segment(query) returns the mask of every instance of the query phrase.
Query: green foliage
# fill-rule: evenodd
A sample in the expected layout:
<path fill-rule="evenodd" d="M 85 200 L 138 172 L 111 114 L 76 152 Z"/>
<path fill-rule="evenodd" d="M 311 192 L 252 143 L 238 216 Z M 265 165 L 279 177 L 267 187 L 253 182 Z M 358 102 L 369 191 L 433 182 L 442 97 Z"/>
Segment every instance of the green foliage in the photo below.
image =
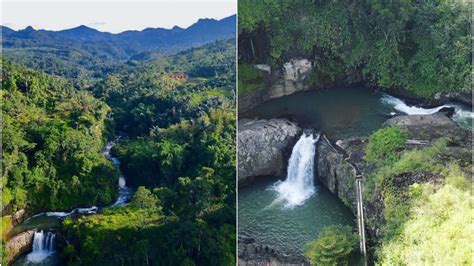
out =
<path fill-rule="evenodd" d="M 473 252 L 472 243 L 474 239 L 472 232 L 472 205 L 474 198 L 470 192 L 471 184 L 461 171 L 454 168 L 447 175 L 445 183 L 440 187 L 430 183 L 420 184 L 416 183 L 410 186 L 410 208 L 407 221 L 402 225 L 400 234 L 389 241 L 384 242 L 380 254 L 380 261 L 385 264 L 419 264 L 442 265 L 471 265 Z"/>
<path fill-rule="evenodd" d="M 472 247 L 467 244 L 473 241 L 469 227 L 472 220 L 472 195 L 468 192 L 473 183 L 467 178 L 456 162 L 445 161 L 439 160 L 449 154 L 447 147 L 449 143 L 448 139 L 440 139 L 428 147 L 404 152 L 390 164 L 374 163 L 378 166 L 365 184 L 366 191 L 372 194 L 367 197 L 369 201 L 382 201 L 383 207 L 383 224 L 374 224 L 376 220 L 368 219 L 368 226 L 380 230 L 379 245 L 376 250 L 376 257 L 379 263 L 390 265 L 420 264 L 447 265 L 472 265 Z M 372 198 L 377 192 L 380 198 Z"/>
<path fill-rule="evenodd" d="M 371 135 L 367 146 L 365 152 L 365 160 L 370 163 L 374 163 L 383 164 L 390 163 L 394 161 L 399 158 L 399 153 L 404 146 L 407 138 L 407 132 L 400 128 L 395 126 L 380 129 Z"/>
<path fill-rule="evenodd" d="M 312 60 L 315 67 L 312 81 L 319 86 L 344 83 L 348 84 L 364 82 L 368 84 L 388 89 L 405 89 L 415 96 L 429 98 L 437 93 L 470 92 L 471 57 L 470 46 L 470 9 L 468 1 L 364 1 L 360 2 L 319 0 L 315 1 L 264 1 L 242 0 L 239 4 L 239 64 L 272 62 L 276 66 L 290 58 L 303 56 Z"/>
<path fill-rule="evenodd" d="M 112 163 L 102 155 L 104 123 L 107 114 L 111 109 L 84 91 L 76 91 L 71 85 L 62 79 L 53 77 L 3 61 L 2 72 L 2 112 L 3 124 L 2 128 L 3 140 L 2 179 L 3 192 L 2 197 L 4 201 L 3 212 L 9 213 L 21 208 L 28 208 L 32 213 L 43 210 L 66 210 L 75 207 L 111 203 L 117 194 L 116 183 L 118 174 Z"/>
<path fill-rule="evenodd" d="M 314 240 L 309 246 L 305 254 L 306 257 L 312 265 L 348 265 L 348 260 L 350 255 L 354 250 L 358 242 L 358 238 L 356 234 L 352 232 L 352 228 L 350 226 L 334 225 L 332 226 L 328 226 L 323 228 L 317 239 Z"/>
<path fill-rule="evenodd" d="M 161 57 L 150 61 L 131 70 L 108 76 L 91 88 L 95 96 L 105 101 L 113 110 L 113 121 L 117 131 L 121 131 L 132 137 L 148 135 L 152 128 L 165 128 L 182 121 L 196 118 L 203 112 L 207 112 L 211 109 L 220 105 L 234 106 L 235 86 L 235 42 L 229 41 L 221 41 L 202 47 L 189 50 L 167 57 Z M 167 75 L 174 71 L 184 71 L 193 78 L 183 82 L 172 79 Z"/>
<path fill-rule="evenodd" d="M 156 208 L 159 201 L 158 200 L 155 195 L 152 194 L 151 191 L 142 186 L 139 186 L 137 190 L 133 196 L 131 201 L 132 205 L 138 208 L 143 209 L 151 209 Z"/>
<path fill-rule="evenodd" d="M 235 265 L 235 149 L 236 123 L 234 95 L 235 91 L 235 45 L 230 42 L 218 42 L 211 45 L 186 51 L 169 57 L 154 59 L 144 65 L 136 66 L 133 71 L 110 75 L 91 89 L 93 93 L 111 106 L 113 127 L 123 136 L 111 152 L 120 159 L 120 167 L 127 180 L 127 185 L 137 189 L 128 206 L 106 211 L 98 215 L 81 218 L 77 221 L 66 220 L 63 225 L 73 246 L 68 248 L 67 259 L 72 263 L 111 265 L 123 264 L 130 265 L 180 265 L 184 263 L 191 265 Z M 168 74 L 172 71 L 186 71 L 191 77 L 188 81 L 172 80 Z"/>

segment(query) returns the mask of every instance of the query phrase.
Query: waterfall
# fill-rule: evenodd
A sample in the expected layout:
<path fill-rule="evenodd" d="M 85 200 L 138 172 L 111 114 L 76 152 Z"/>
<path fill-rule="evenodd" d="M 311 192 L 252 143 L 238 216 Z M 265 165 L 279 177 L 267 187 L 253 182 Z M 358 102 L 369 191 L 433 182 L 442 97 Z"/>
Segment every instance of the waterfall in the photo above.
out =
<path fill-rule="evenodd" d="M 279 181 L 273 185 L 273 189 L 278 193 L 278 197 L 275 202 L 284 202 L 284 207 L 291 208 L 301 205 L 310 197 L 315 193 L 314 178 L 314 164 L 316 149 L 316 143 L 319 139 L 319 134 L 314 137 L 313 134 L 302 133 L 303 134 L 293 148 L 289 161 L 286 180 L 282 181 Z"/>
<path fill-rule="evenodd" d="M 40 263 L 49 256 L 56 250 L 54 250 L 55 240 L 56 234 L 52 232 L 48 232 L 46 233 L 42 230 L 34 233 L 33 240 L 32 252 L 27 255 L 27 260 L 32 263 Z"/>

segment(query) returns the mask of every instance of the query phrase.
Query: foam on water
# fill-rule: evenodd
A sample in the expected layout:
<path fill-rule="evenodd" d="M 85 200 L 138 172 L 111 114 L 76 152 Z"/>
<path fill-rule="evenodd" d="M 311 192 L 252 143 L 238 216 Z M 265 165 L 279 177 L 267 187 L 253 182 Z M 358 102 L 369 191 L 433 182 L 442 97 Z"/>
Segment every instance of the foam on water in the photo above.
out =
<path fill-rule="evenodd" d="M 56 235 L 54 233 L 50 232 L 45 233 L 45 232 L 41 230 L 34 233 L 32 252 L 27 255 L 27 261 L 33 263 L 40 263 L 48 257 L 55 252 L 55 239 Z"/>
<path fill-rule="evenodd" d="M 311 134 L 302 133 L 303 134 L 293 148 L 289 161 L 286 180 L 276 182 L 272 188 L 278 193 L 278 197 L 274 202 L 274 204 L 282 202 L 286 208 L 292 208 L 301 205 L 315 193 L 314 178 L 314 163 L 316 148 L 316 143 L 319 139 L 319 134 L 315 137 Z"/>

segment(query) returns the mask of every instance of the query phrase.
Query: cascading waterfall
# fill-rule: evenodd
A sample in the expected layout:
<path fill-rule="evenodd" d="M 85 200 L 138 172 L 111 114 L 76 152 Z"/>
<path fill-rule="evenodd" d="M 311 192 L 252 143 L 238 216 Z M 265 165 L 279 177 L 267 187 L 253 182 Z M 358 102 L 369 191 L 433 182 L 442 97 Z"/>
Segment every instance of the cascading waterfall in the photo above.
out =
<path fill-rule="evenodd" d="M 289 161 L 286 180 L 282 181 L 279 181 L 273 185 L 273 189 L 279 194 L 275 202 L 284 202 L 284 207 L 291 208 L 301 205 L 315 193 L 314 178 L 314 164 L 316 149 L 316 144 L 319 139 L 319 134 L 315 136 L 312 134 L 303 133 L 302 135 L 293 148 Z"/>
<path fill-rule="evenodd" d="M 45 232 L 42 230 L 34 233 L 33 240 L 32 252 L 27 255 L 27 261 L 34 263 L 39 263 L 55 252 L 55 240 L 56 234 L 52 232 Z"/>

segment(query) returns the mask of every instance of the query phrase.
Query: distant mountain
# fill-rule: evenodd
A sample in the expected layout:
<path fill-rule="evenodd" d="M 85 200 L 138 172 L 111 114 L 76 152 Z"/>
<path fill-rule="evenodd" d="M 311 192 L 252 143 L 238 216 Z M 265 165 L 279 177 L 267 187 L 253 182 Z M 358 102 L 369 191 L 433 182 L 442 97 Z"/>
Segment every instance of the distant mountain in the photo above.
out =
<path fill-rule="evenodd" d="M 2 32 L 1 40 L 3 47 L 3 56 L 13 61 L 47 73 L 73 79 L 76 85 L 83 86 L 89 84 L 91 80 L 101 77 L 105 74 L 136 65 L 137 61 L 142 61 L 170 54 L 174 54 L 187 49 L 201 46 L 221 40 L 235 38 L 236 30 L 236 15 L 219 20 L 211 19 L 201 19 L 189 27 L 185 29 L 176 26 L 171 29 L 157 28 L 147 28 L 141 31 L 127 31 L 116 34 L 100 31 L 83 25 L 73 28 L 59 31 L 41 30 L 35 30 L 30 26 L 22 30 L 16 31 L 4 26 L 0 28 Z"/>
<path fill-rule="evenodd" d="M 171 29 L 155 28 L 148 28 L 141 31 L 127 31 L 116 34 L 105 32 L 101 32 L 97 30 L 83 25 L 73 28 L 59 31 L 41 30 L 35 30 L 31 26 L 21 30 L 15 31 L 2 25 L 2 43 L 4 48 L 36 48 L 40 47 L 55 48 L 63 48 L 68 47 L 81 48 L 90 48 L 91 46 L 104 47 L 103 52 L 108 53 L 112 57 L 118 59 L 125 59 L 136 54 L 144 52 L 157 51 L 164 53 L 174 53 L 188 48 L 200 46 L 218 40 L 231 38 L 235 37 L 236 16 L 234 15 L 220 20 L 210 19 L 201 19 L 189 27 L 185 29 L 176 26 Z M 112 46 L 116 50 L 109 51 Z"/>

